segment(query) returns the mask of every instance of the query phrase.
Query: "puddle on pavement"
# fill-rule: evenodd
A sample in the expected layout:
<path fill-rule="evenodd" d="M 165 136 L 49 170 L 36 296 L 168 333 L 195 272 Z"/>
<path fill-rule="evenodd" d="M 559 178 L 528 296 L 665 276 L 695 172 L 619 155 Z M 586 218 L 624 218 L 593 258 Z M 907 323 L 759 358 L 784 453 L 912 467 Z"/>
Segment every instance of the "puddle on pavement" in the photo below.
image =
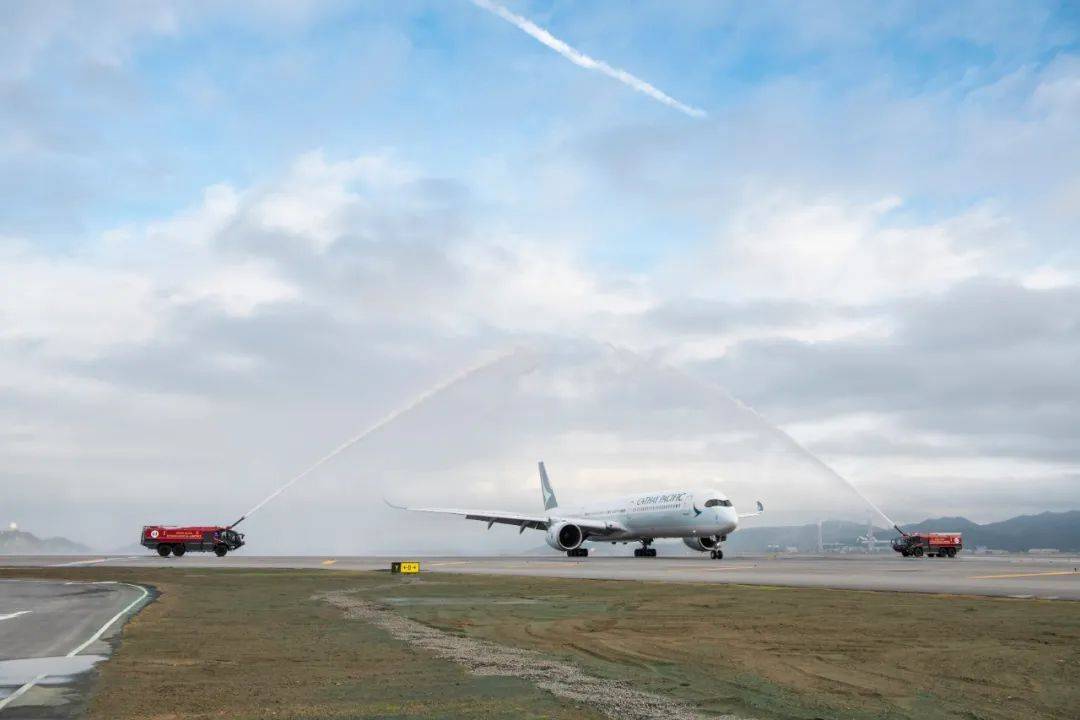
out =
<path fill-rule="evenodd" d="M 46 676 L 35 684 L 42 686 L 69 684 L 76 676 L 89 671 L 99 662 L 107 658 L 101 655 L 78 655 L 71 657 L 56 657 L 26 658 L 0 661 L 0 698 L 6 697 L 24 684 L 42 675 Z"/>

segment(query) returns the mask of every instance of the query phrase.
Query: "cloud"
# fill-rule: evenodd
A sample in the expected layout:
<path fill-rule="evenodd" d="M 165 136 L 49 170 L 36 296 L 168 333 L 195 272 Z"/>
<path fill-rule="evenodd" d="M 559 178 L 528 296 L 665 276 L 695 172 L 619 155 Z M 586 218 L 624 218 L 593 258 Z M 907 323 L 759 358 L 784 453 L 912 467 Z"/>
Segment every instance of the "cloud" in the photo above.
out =
<path fill-rule="evenodd" d="M 745 342 L 706 370 L 739 390 L 749 401 L 785 422 L 804 422 L 828 429 L 828 418 L 850 418 L 867 414 L 882 419 L 869 426 L 836 428 L 820 447 L 851 453 L 886 454 L 872 448 L 884 441 L 895 447 L 917 442 L 915 456 L 952 457 L 991 456 L 1067 468 L 1080 462 L 1080 451 L 1070 431 L 1080 419 L 1080 391 L 1071 368 L 1080 360 L 1080 321 L 1076 286 L 1038 291 L 1008 282 L 983 280 L 963 283 L 943 294 L 886 306 L 894 318 L 893 332 L 884 337 L 852 337 L 816 343 L 777 338 Z"/>
<path fill-rule="evenodd" d="M 4 203 L 0 276 L 0 418 L 6 499 L 26 524 L 127 543 L 132 529 L 147 521 L 227 521 L 351 434 L 490 350 L 525 344 L 540 353 L 533 373 L 481 382 L 380 437 L 387 445 L 357 447 L 261 511 L 252 536 L 267 553 L 298 521 L 320 529 L 316 551 L 358 552 L 419 546 L 444 551 L 532 547 L 538 540 L 439 520 L 412 534 L 376 502 L 384 487 L 399 489 L 406 500 L 473 501 L 524 510 L 537 504 L 533 461 L 545 455 L 562 497 L 706 480 L 753 498 L 757 486 L 776 510 L 831 498 L 839 488 L 816 483 L 714 405 L 713 391 L 604 348 L 604 339 L 728 388 L 827 458 L 896 515 L 963 513 L 983 519 L 1078 502 L 1076 293 L 1077 63 L 1068 28 L 1024 4 L 971 25 L 967 6 L 923 24 L 917 8 L 871 16 L 793 12 L 790 7 L 641 6 L 641 15 L 603 4 L 574 7 L 574 33 L 655 68 L 677 67 L 715 113 L 708 124 L 656 125 L 647 104 L 615 111 L 560 73 L 552 77 L 570 93 L 537 107 L 513 71 L 530 50 L 501 47 L 508 63 L 491 65 L 492 36 L 461 32 L 461 6 L 401 9 L 290 5 L 268 20 L 247 7 L 149 5 L 133 15 L 56 5 L 15 15 L 0 85 Z M 347 33 L 307 32 L 327 18 L 350 22 Z M 207 83 L 206 103 L 192 103 L 191 78 Z"/>
<path fill-rule="evenodd" d="M 902 206 L 898 198 L 885 198 L 866 204 L 855 204 L 835 198 L 796 198 L 777 192 L 768 195 L 751 197 L 718 228 L 714 254 L 701 266 L 708 274 L 699 280 L 704 293 L 707 287 L 720 288 L 729 296 L 810 299 L 837 302 L 870 302 L 895 295 L 915 295 L 939 291 L 979 273 L 988 246 L 965 241 L 969 235 L 994 222 L 994 217 L 974 212 L 939 223 L 918 225 L 894 223 L 889 216 Z"/>
<path fill-rule="evenodd" d="M 152 336 L 161 323 L 158 314 L 161 304 L 154 294 L 152 285 L 143 275 L 111 267 L 97 267 L 75 258 L 46 258 L 36 253 L 24 243 L 9 241 L 0 243 L 0 276 L 6 278 L 0 291 L 0 315 L 4 320 L 0 333 L 0 342 L 34 348 L 36 352 L 48 357 L 59 356 L 85 358 L 93 357 L 118 344 L 140 343 Z"/>
<path fill-rule="evenodd" d="M 525 343 L 541 352 L 533 370 L 519 377 L 495 377 L 446 398 L 289 491 L 289 501 L 260 510 L 256 534 L 284 526 L 297 507 L 328 522 L 335 512 L 322 504 L 361 506 L 390 482 L 409 500 L 449 502 L 466 494 L 477 503 L 529 507 L 533 498 L 526 466 L 541 455 L 560 466 L 564 494 L 720 478 L 722 487 L 752 500 L 756 489 L 773 497 L 774 517 L 798 521 L 831 505 L 857 517 L 862 511 L 846 492 L 708 391 L 647 361 L 601 349 L 581 338 L 611 338 L 729 389 L 861 482 L 875 500 L 905 513 L 932 513 L 890 489 L 929 473 L 934 462 L 958 482 L 1021 475 L 1058 483 L 1078 460 L 1070 434 L 1079 402 L 1068 394 L 1076 354 L 1073 285 L 986 277 L 993 270 L 980 229 L 1000 222 L 995 215 L 963 214 L 928 227 L 890 228 L 896 202 L 847 205 L 831 197 L 803 206 L 781 193 L 734 224 L 754 233 L 750 247 L 730 239 L 703 246 L 697 265 L 674 284 L 674 269 L 628 281 L 615 273 L 598 274 L 571 245 L 507 229 L 500 213 L 485 213 L 474 186 L 434 177 L 384 151 L 340 160 L 310 151 L 277 174 L 245 187 L 215 184 L 188 210 L 107 231 L 75 257 L 12 244 L 5 261 L 29 283 L 4 305 L 19 331 L 0 342 L 6 363 L 36 369 L 2 389 L 20 436 L 0 440 L 14 478 L 59 491 L 76 471 L 104 498 L 124 498 L 127 522 L 136 526 L 159 508 L 153 487 L 192 486 L 196 497 L 172 509 L 178 516 L 238 513 L 357 430 L 489 350 Z M 377 512 L 361 515 L 391 545 L 408 541 Z M 761 251 L 807 276 L 789 286 Z M 903 249 L 938 266 L 904 275 Z M 457 536 L 460 550 L 504 540 L 465 532 Z M 797 250 L 807 240 L 829 244 L 824 259 Z M 328 549 L 353 547 L 343 529 L 327 536 Z M 30 303 L 24 289 L 52 287 L 46 302 Z M 837 286 L 844 271 L 854 271 L 858 289 Z M 795 512 L 806 492 L 825 503 Z M 974 502 L 969 506 L 991 518 L 1001 514 Z M 129 490 L 134 474 L 150 485 Z M 108 410 L 109 423 L 89 423 Z"/>
<path fill-rule="evenodd" d="M 501 5 L 487 0 L 470 0 L 477 6 L 488 11 L 515 26 L 541 43 L 575 64 L 586 69 L 598 72 L 612 78 L 638 92 L 648 96 L 691 117 L 702 118 L 708 115 L 704 110 L 687 105 L 673 98 L 647 82 L 622 69 L 613 67 L 603 61 L 595 59 L 577 50 L 529 20 L 510 11 Z"/>

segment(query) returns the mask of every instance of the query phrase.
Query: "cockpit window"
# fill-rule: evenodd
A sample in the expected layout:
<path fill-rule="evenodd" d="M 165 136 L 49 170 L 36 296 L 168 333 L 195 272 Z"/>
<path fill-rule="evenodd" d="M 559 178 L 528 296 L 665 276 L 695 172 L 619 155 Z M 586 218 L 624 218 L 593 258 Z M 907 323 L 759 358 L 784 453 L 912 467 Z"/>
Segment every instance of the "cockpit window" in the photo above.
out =
<path fill-rule="evenodd" d="M 732 507 L 731 501 L 726 499 L 711 499 L 705 502 L 705 507 L 713 507 L 717 506 L 726 507 Z"/>

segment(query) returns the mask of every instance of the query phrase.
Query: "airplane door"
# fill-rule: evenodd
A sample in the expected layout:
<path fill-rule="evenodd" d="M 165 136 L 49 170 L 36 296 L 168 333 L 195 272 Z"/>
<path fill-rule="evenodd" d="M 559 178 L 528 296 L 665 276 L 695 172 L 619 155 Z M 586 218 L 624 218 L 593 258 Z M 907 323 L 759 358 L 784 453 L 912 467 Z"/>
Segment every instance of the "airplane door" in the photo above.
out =
<path fill-rule="evenodd" d="M 691 515 L 691 510 L 693 502 L 693 497 L 691 493 L 686 493 L 682 500 L 682 505 L 681 510 L 683 515 L 687 516 Z"/>

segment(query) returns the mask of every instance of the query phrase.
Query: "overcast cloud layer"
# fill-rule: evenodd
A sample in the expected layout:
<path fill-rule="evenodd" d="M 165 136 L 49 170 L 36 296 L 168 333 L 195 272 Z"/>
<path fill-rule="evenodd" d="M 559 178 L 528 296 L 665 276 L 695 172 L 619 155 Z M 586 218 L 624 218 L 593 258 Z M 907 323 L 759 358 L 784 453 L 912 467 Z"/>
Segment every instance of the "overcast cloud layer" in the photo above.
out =
<path fill-rule="evenodd" d="M 842 516 L 868 517 L 791 456 L 778 461 L 766 429 L 747 444 L 716 386 L 726 388 L 851 479 L 900 521 L 961 514 L 982 521 L 1080 504 L 1080 49 L 1077 11 L 1054 3 L 881 7 L 862 5 L 717 7 L 715 3 L 506 3 L 579 51 L 634 73 L 709 115 L 695 120 L 564 59 L 470 3 L 267 3 L 13 3 L 0 10 L 0 519 L 110 549 L 129 543 L 144 522 L 226 522 L 361 428 L 466 366 L 516 346 L 518 366 L 437 403 L 264 508 L 247 526 L 262 551 L 374 552 L 401 549 L 489 550 L 532 548 L 540 539 L 425 518 L 408 532 L 380 499 L 536 508 L 535 460 L 546 457 L 560 499 L 706 481 L 728 488 L 737 502 L 772 501 L 775 523 L 821 515 L 823 495 Z"/>

